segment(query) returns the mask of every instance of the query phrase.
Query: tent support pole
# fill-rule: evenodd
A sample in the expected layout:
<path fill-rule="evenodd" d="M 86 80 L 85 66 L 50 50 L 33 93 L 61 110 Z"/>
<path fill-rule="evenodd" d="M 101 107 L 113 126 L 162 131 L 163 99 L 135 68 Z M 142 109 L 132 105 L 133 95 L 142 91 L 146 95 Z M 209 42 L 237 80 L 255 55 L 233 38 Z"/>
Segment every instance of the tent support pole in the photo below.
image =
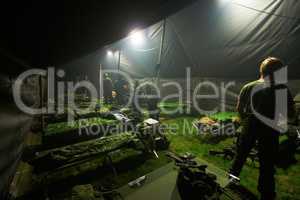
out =
<path fill-rule="evenodd" d="M 166 19 L 163 19 L 162 32 L 160 47 L 160 49 L 157 65 L 157 83 L 161 82 L 160 81 L 160 77 L 161 63 L 163 51 L 164 46 L 165 36 L 166 30 L 165 32 L 166 26 Z"/>
<path fill-rule="evenodd" d="M 121 50 L 118 50 L 118 72 L 120 72 L 121 56 Z"/>
<path fill-rule="evenodd" d="M 40 103 L 40 107 L 42 110 L 44 102 L 44 97 L 43 82 L 43 77 L 41 75 L 38 77 L 39 83 L 39 89 Z M 41 130 L 44 130 L 44 115 L 42 112 L 41 117 Z"/>
<path fill-rule="evenodd" d="M 100 96 L 100 103 L 102 103 L 103 97 L 103 74 L 102 69 L 103 71 L 102 66 L 102 64 L 100 64 L 99 69 L 99 84 L 100 94 L 99 92 Z"/>

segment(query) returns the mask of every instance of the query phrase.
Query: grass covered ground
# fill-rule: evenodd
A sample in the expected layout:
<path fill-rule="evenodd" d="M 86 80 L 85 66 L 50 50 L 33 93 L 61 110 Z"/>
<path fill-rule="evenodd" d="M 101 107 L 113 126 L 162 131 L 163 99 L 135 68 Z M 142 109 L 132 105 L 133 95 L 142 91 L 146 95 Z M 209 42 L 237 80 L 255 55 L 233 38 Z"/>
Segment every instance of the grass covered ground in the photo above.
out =
<path fill-rule="evenodd" d="M 209 153 L 210 150 L 221 150 L 232 145 L 234 138 L 224 137 L 218 140 L 210 140 L 205 136 L 198 136 L 196 128 L 191 125 L 198 118 L 194 117 L 186 116 L 182 113 L 178 114 L 169 114 L 166 112 L 161 112 L 162 123 L 168 125 L 166 132 L 171 143 L 170 146 L 170 150 L 179 153 L 184 153 L 189 152 L 194 154 L 198 157 L 209 162 L 218 167 L 226 171 L 231 167 L 231 160 L 226 160 L 222 157 L 210 156 Z M 78 178 L 77 182 L 73 184 L 91 184 L 95 186 L 100 185 L 104 183 L 111 182 L 118 187 L 124 185 L 133 180 L 151 172 L 165 165 L 170 161 L 164 154 L 164 152 L 159 152 L 160 159 L 156 159 L 153 155 L 146 159 L 138 159 L 134 158 L 130 159 L 126 158 L 117 166 L 118 178 L 113 177 L 113 175 L 109 169 L 105 175 L 100 167 L 99 169 L 100 161 L 94 160 L 89 163 L 85 163 L 83 167 L 91 168 L 92 172 L 79 177 L 74 170 L 70 170 L 70 173 Z M 278 199 L 300 199 L 300 155 L 296 155 L 297 163 L 285 169 L 278 168 L 276 176 Z M 241 184 L 257 195 L 259 194 L 256 189 L 258 176 L 258 163 L 252 163 L 249 161 L 244 167 L 241 176 Z M 216 120 L 222 120 L 235 117 L 236 113 L 219 113 L 210 117 Z M 61 126 L 48 127 L 49 134 L 67 130 L 75 127 L 69 127 L 62 123 Z M 178 103 L 173 102 L 158 105 L 161 109 L 163 108 L 168 111 L 176 110 L 178 107 Z M 147 111 L 143 114 L 147 117 Z M 183 109 L 184 105 L 179 106 Z"/>
<path fill-rule="evenodd" d="M 227 171 L 231 165 L 231 161 L 223 159 L 223 157 L 209 156 L 209 150 L 216 149 L 222 150 L 225 147 L 231 146 L 233 141 L 231 137 L 215 143 L 207 142 L 207 138 L 197 135 L 197 129 L 192 127 L 192 122 L 197 119 L 193 117 L 181 117 L 179 118 L 169 119 L 164 121 L 163 124 L 168 124 L 170 128 L 167 132 L 169 140 L 170 138 L 171 144 L 170 149 L 175 152 L 182 153 L 189 152 L 194 154 L 198 157 L 207 161 L 217 166 L 222 169 Z M 300 199 L 300 155 L 296 155 L 297 163 L 291 166 L 286 169 L 277 169 L 276 179 L 277 187 L 278 199 Z M 256 189 L 257 185 L 258 175 L 258 163 L 253 163 L 249 160 L 244 167 L 241 176 L 241 184 L 248 188 L 250 190 L 257 195 L 259 194 Z M 222 118 L 224 116 L 218 116 Z"/>

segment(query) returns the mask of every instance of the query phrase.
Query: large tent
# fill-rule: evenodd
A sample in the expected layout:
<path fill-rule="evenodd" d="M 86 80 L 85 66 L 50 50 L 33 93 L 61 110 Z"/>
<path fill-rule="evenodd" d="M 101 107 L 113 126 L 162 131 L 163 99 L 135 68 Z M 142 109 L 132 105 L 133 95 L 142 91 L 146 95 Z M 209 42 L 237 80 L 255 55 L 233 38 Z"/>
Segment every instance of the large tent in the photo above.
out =
<path fill-rule="evenodd" d="M 299 66 L 300 60 L 299 54 L 300 48 L 300 2 L 292 0 L 263 0 L 259 1 L 253 0 L 205 0 L 196 2 L 182 10 L 166 18 L 164 28 L 164 21 L 159 22 L 147 28 L 142 31 L 146 38 L 143 44 L 137 45 L 130 43 L 130 36 L 105 47 L 101 48 L 97 51 L 62 66 L 79 72 L 86 71 L 91 75 L 100 63 L 106 68 L 116 68 L 117 58 L 107 56 L 106 51 L 110 49 L 121 50 L 121 70 L 140 77 L 155 76 L 160 67 L 160 76 L 167 78 L 183 76 L 186 67 L 191 67 L 193 76 L 208 77 L 247 78 L 257 78 L 257 68 L 261 60 L 268 56 L 277 56 L 284 60 L 289 66 L 290 76 L 294 79 L 299 78 L 300 74 Z M 165 33 L 162 52 L 161 65 L 157 67 L 160 48 L 160 42 L 164 31 Z"/>
<path fill-rule="evenodd" d="M 190 67 L 192 78 L 192 90 L 200 80 L 209 80 L 215 83 L 235 81 L 227 95 L 226 106 L 232 109 L 241 86 L 246 82 L 258 78 L 259 65 L 262 60 L 269 56 L 275 56 L 280 58 L 288 65 L 290 79 L 289 83 L 294 97 L 300 90 L 299 85 L 300 73 L 300 58 L 298 53 L 300 49 L 300 2 L 292 0 L 253 0 L 249 1 L 243 0 L 201 0 L 190 5 L 182 10 L 151 26 L 140 31 L 139 36 L 144 38 L 135 38 L 131 35 L 112 44 L 101 48 L 97 51 L 59 67 L 67 70 L 68 75 L 75 76 L 88 77 L 95 85 L 99 85 L 99 64 L 105 69 L 119 69 L 137 78 L 154 77 L 159 76 L 162 81 L 174 79 L 182 85 L 186 85 L 186 70 Z M 162 95 L 169 94 L 172 89 L 162 89 Z"/>
<path fill-rule="evenodd" d="M 177 92 L 176 88 L 161 87 L 167 81 L 176 81 L 184 88 L 188 85 L 186 77 L 187 69 L 191 69 L 192 80 L 190 81 L 191 87 L 184 90 L 183 96 L 186 97 L 189 88 L 192 92 L 200 81 L 210 81 L 219 86 L 223 83 L 228 84 L 234 81 L 226 94 L 226 98 L 205 101 L 201 102 L 206 108 L 218 106 L 219 110 L 221 102 L 228 109 L 232 110 L 235 106 L 238 93 L 243 84 L 258 77 L 258 67 L 260 62 L 268 56 L 275 56 L 281 58 L 289 67 L 289 85 L 293 95 L 300 101 L 300 13 L 300 1 L 296 0 L 199 0 L 185 8 L 146 28 L 138 31 L 142 41 L 138 41 L 131 35 L 107 46 L 101 47 L 96 51 L 65 64 L 56 67 L 65 70 L 68 79 L 74 80 L 78 77 L 86 77 L 99 88 L 99 69 L 116 69 L 120 67 L 121 71 L 128 73 L 135 78 L 143 79 L 159 77 L 162 95 L 170 94 Z M 2 112 L 2 129 L 5 133 L 1 135 L 0 172 L 0 199 L 2 190 L 6 187 L 13 174 L 22 154 L 23 146 L 23 136 L 28 132 L 31 119 L 23 114 L 14 106 L 5 106 L 12 103 L 12 98 L 8 102 L 1 104 Z M 11 91 L 11 79 L 3 80 L 0 90 Z M 26 89 L 32 92 L 26 95 L 32 97 L 35 90 L 40 88 L 30 88 Z M 206 93 L 212 92 L 209 87 L 201 92 Z M 33 85 L 39 85 L 34 81 Z M 8 96 L 12 94 L 4 94 Z"/>

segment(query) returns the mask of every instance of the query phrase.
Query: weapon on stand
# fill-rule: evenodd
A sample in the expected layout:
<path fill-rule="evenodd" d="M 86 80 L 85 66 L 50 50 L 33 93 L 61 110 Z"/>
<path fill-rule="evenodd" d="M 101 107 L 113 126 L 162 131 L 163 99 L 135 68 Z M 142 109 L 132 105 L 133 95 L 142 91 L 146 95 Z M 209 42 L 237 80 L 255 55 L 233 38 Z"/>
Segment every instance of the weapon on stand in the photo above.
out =
<path fill-rule="evenodd" d="M 154 154 L 157 159 L 158 157 L 157 150 L 164 150 L 168 149 L 170 143 L 166 137 L 162 132 L 163 131 L 159 123 L 159 121 L 149 118 L 142 123 L 137 126 L 135 132 L 136 135 L 142 143 L 144 147 L 144 151 L 147 153 L 152 153 Z"/>
<path fill-rule="evenodd" d="M 182 200 L 190 200 L 194 199 L 203 200 L 215 199 L 215 200 L 219 199 L 219 198 L 222 193 L 222 189 L 220 185 L 216 181 L 217 177 L 214 174 L 206 172 L 207 165 L 199 165 L 194 159 L 196 157 L 190 154 L 186 154 L 182 156 L 172 153 L 168 153 L 167 156 L 174 160 L 177 167 L 179 167 L 179 171 L 177 179 L 177 187 Z"/>
<path fill-rule="evenodd" d="M 182 200 L 219 200 L 223 199 L 238 200 L 257 200 L 256 196 L 248 190 L 239 184 L 239 178 L 233 176 L 229 177 L 231 180 L 234 179 L 238 181 L 232 181 L 227 185 L 223 189 L 216 181 L 218 177 L 214 174 L 207 172 L 206 173 L 207 165 L 202 165 L 198 164 L 195 160 L 195 156 L 188 153 L 182 156 L 170 152 L 166 155 L 170 158 L 175 161 L 175 165 L 179 167 L 179 172 L 177 178 L 177 186 L 180 196 Z"/>

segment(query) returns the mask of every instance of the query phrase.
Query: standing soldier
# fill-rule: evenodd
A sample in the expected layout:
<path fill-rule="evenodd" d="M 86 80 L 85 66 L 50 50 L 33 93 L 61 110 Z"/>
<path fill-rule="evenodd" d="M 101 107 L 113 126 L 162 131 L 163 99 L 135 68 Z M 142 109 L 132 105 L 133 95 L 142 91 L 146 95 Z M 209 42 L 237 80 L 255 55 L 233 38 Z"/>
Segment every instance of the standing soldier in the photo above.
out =
<path fill-rule="evenodd" d="M 112 102 L 112 94 L 113 88 L 112 81 L 107 73 L 106 72 L 103 82 L 103 88 L 104 92 L 103 90 L 104 102 L 106 104 L 111 104 Z"/>
<path fill-rule="evenodd" d="M 129 87 L 128 84 L 125 79 L 120 76 L 116 82 L 115 85 L 115 89 L 117 94 L 116 99 L 117 104 L 120 105 L 125 105 L 127 102 L 128 104 L 127 99 L 128 95 L 129 97 L 129 89 L 128 91 Z"/>
<path fill-rule="evenodd" d="M 275 189 L 275 180 L 274 180 L 276 155 L 277 155 L 279 143 L 279 131 L 273 127 L 270 126 L 265 123 L 256 116 L 257 113 L 269 119 L 277 119 L 281 113 L 276 113 L 276 106 L 284 106 L 287 110 L 289 118 L 294 118 L 295 113 L 293 100 L 286 85 L 280 82 L 276 84 L 275 73 L 284 67 L 283 63 L 278 58 L 270 57 L 263 61 L 260 67 L 260 79 L 245 85 L 240 92 L 237 108 L 240 116 L 243 129 L 237 143 L 237 152 L 232 166 L 230 170 L 230 174 L 236 177 L 238 177 L 247 158 L 250 151 L 257 142 L 258 146 L 259 160 L 260 165 L 259 170 L 258 190 L 261 194 L 261 200 L 270 200 L 275 199 L 276 194 Z M 281 102 L 277 102 L 275 97 L 278 91 L 286 90 L 288 93 L 287 100 Z M 287 105 L 278 105 L 284 102 L 287 102 Z"/>

